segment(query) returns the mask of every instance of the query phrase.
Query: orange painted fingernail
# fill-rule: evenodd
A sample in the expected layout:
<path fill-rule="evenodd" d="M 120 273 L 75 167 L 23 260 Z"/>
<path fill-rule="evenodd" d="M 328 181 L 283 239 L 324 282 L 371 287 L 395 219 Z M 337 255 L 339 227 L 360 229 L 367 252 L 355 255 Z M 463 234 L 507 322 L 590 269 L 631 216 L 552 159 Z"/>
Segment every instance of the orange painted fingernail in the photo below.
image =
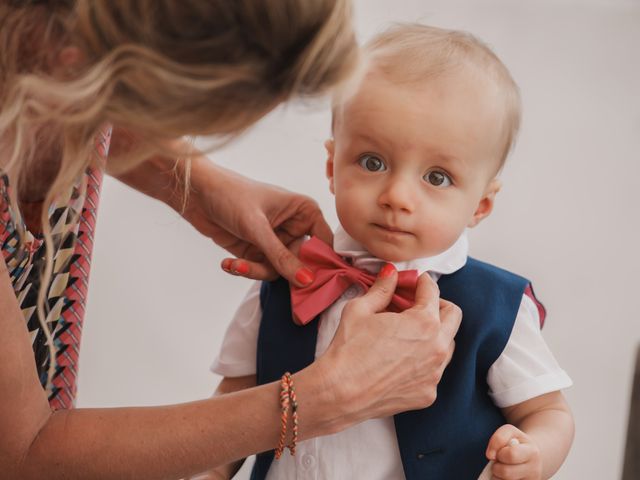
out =
<path fill-rule="evenodd" d="M 233 272 L 238 274 L 243 275 L 247 274 L 249 271 L 249 265 L 245 262 L 238 262 L 236 266 L 233 268 Z"/>
<path fill-rule="evenodd" d="M 221 264 L 221 268 L 226 271 L 229 272 L 231 267 L 232 261 L 231 259 L 224 259 Z"/>
<path fill-rule="evenodd" d="M 311 284 L 315 278 L 313 273 L 309 268 L 303 267 L 296 272 L 295 276 L 295 280 L 304 286 Z"/>
<path fill-rule="evenodd" d="M 392 276 L 396 270 L 395 266 L 392 263 L 388 263 L 384 265 L 384 266 L 380 271 L 378 275 L 381 278 L 388 278 Z"/>

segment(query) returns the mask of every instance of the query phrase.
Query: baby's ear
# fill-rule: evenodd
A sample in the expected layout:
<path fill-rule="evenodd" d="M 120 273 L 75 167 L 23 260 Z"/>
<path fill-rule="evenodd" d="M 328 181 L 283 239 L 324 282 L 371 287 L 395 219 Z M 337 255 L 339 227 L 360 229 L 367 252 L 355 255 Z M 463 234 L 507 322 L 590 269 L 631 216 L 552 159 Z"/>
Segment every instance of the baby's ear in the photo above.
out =
<path fill-rule="evenodd" d="M 329 181 L 329 188 L 332 194 L 335 194 L 334 187 L 334 159 L 335 143 L 333 139 L 327 139 L 324 144 L 327 152 L 326 175 Z"/>
<path fill-rule="evenodd" d="M 483 219 L 490 215 L 493 209 L 496 195 L 500 191 L 502 184 L 498 178 L 494 178 L 489 183 L 485 190 L 483 196 L 480 200 L 472 218 L 468 224 L 468 227 L 472 228 L 479 224 Z"/>

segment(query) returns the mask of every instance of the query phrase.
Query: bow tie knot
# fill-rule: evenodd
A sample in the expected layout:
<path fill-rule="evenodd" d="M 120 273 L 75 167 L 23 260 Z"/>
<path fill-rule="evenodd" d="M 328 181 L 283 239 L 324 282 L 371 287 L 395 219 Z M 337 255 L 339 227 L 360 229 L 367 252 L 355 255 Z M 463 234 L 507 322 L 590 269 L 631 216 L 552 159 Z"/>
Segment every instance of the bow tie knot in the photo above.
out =
<path fill-rule="evenodd" d="M 333 251 L 333 249 L 315 236 L 302 245 L 299 254 L 301 261 L 314 272 L 315 278 L 313 283 L 304 287 L 291 286 L 291 300 L 294 322 L 300 325 L 305 325 L 336 301 L 351 285 L 358 285 L 366 292 L 373 284 L 376 278 L 373 274 L 354 267 Z M 416 270 L 399 271 L 398 282 L 388 309 L 397 312 L 402 311 L 412 306 L 415 301 L 415 292 L 418 275 Z"/>

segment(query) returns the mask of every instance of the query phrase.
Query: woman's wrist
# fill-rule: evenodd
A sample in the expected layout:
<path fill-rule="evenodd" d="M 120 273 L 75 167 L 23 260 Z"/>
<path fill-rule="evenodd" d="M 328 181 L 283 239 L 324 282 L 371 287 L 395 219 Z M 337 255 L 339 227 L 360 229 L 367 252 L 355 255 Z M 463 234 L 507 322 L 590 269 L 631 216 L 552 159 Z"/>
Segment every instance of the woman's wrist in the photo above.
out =
<path fill-rule="evenodd" d="M 161 201 L 180 213 L 185 209 L 185 203 L 195 193 L 205 192 L 217 187 L 215 183 L 220 183 L 219 175 L 204 171 L 217 168 L 203 154 L 192 147 L 187 140 L 181 138 L 167 142 L 164 146 L 166 151 L 151 156 L 132 169 L 113 175 L 119 180 L 142 193 Z M 136 149 L 136 139 L 126 130 L 114 128 L 110 149 L 115 156 L 126 155 L 131 151 Z"/>
<path fill-rule="evenodd" d="M 217 192 L 224 186 L 228 171 L 214 164 L 201 152 L 192 148 L 185 140 L 181 140 L 176 143 L 175 149 L 179 152 L 184 152 L 184 157 L 171 158 L 164 156 L 153 157 L 150 162 L 165 180 L 166 188 L 161 189 L 155 197 L 162 201 L 184 216 L 193 205 L 199 206 L 203 204 L 198 197 L 202 195 L 209 195 L 213 192 Z"/>
<path fill-rule="evenodd" d="M 117 179 L 134 189 L 157 200 L 159 200 L 177 210 L 178 210 L 184 197 L 185 189 L 184 178 L 182 172 L 184 172 L 183 161 L 174 159 L 167 156 L 159 155 L 154 155 L 132 169 L 121 173 L 111 174 Z"/>
<path fill-rule="evenodd" d="M 313 364 L 294 375 L 300 414 L 300 440 L 335 433 L 343 430 L 356 423 L 354 416 L 355 409 L 354 400 L 349 394 L 350 389 L 345 387 L 338 381 L 332 369 L 328 358 L 321 357 Z"/>

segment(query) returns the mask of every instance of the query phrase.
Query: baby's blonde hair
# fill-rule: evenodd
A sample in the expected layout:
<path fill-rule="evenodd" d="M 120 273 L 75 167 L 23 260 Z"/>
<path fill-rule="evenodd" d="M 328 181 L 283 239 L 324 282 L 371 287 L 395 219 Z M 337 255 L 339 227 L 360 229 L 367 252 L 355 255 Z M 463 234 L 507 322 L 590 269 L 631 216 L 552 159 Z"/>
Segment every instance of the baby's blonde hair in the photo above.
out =
<path fill-rule="evenodd" d="M 520 125 L 521 113 L 521 103 L 519 89 L 506 67 L 495 54 L 484 42 L 467 32 L 446 29 L 414 23 L 395 25 L 372 38 L 365 46 L 367 61 L 367 71 L 372 74 L 381 73 L 397 84 L 416 84 L 463 66 L 470 66 L 486 77 L 497 87 L 503 102 L 504 112 L 502 130 L 503 135 L 499 166 L 502 167 L 513 146 Z"/>
<path fill-rule="evenodd" d="M 280 103 L 294 97 L 320 95 L 346 80 L 358 62 L 358 51 L 351 25 L 351 1 L 345 0 L 0 0 L 0 146 L 3 150 L 0 170 L 12 172 L 18 194 L 34 180 L 30 174 L 44 151 L 57 152 L 54 179 L 46 195 L 41 219 L 47 248 L 47 258 L 38 298 L 38 317 L 48 339 L 51 355 L 49 378 L 53 372 L 53 344 L 47 324 L 46 290 L 52 274 L 53 242 L 47 216 L 48 206 L 67 191 L 89 166 L 96 162 L 93 139 L 108 123 L 135 132 L 142 147 L 118 162 L 118 170 L 127 170 L 154 153 L 167 153 L 164 141 L 187 135 L 215 134 L 227 139 L 239 134 Z M 80 63 L 58 65 L 59 54 L 68 46 L 76 46 L 82 51 Z"/>

